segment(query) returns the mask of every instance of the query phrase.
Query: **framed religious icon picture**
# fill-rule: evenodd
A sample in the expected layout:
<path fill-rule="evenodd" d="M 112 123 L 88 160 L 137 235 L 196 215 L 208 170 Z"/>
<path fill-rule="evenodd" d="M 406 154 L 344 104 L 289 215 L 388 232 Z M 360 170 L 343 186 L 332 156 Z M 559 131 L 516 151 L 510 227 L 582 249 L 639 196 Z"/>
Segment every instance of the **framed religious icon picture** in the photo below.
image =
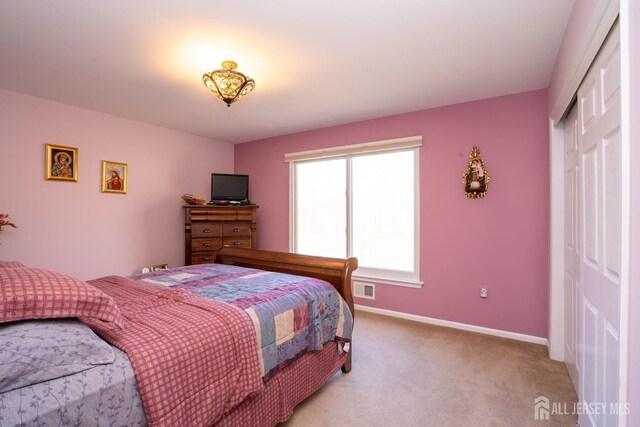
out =
<path fill-rule="evenodd" d="M 127 190 L 127 184 L 128 180 L 127 173 L 127 165 L 128 164 L 108 161 L 102 161 L 102 192 L 126 194 Z"/>
<path fill-rule="evenodd" d="M 484 198 L 487 193 L 490 178 L 483 161 L 478 147 L 474 146 L 469 157 L 466 170 L 463 176 L 464 191 L 467 198 Z"/>
<path fill-rule="evenodd" d="M 78 181 L 78 149 L 73 147 L 69 147 L 46 144 L 46 153 L 45 160 L 46 178 L 47 180 Z"/>

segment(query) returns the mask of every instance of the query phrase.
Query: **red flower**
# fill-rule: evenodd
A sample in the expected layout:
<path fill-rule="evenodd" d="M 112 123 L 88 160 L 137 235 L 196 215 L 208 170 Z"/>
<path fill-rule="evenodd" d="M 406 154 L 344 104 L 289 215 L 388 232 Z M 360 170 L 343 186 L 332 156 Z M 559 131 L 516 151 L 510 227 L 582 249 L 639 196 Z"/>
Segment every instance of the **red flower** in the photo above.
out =
<path fill-rule="evenodd" d="M 13 223 L 9 221 L 9 214 L 5 213 L 0 213 L 0 230 L 2 230 L 2 227 L 5 226 L 10 226 L 14 228 L 17 228 L 17 226 Z"/>

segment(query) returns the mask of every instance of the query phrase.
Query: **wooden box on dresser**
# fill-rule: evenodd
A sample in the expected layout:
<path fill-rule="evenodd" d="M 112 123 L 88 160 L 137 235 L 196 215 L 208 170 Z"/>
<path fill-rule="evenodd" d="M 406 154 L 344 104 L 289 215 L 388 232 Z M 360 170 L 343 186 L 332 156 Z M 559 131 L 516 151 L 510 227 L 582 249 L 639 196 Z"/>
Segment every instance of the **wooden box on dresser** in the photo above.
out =
<path fill-rule="evenodd" d="M 185 265 L 208 263 L 213 262 L 215 251 L 224 246 L 244 248 L 256 248 L 256 217 L 257 205 L 226 205 L 220 206 L 208 205 L 206 206 L 185 206 Z"/>

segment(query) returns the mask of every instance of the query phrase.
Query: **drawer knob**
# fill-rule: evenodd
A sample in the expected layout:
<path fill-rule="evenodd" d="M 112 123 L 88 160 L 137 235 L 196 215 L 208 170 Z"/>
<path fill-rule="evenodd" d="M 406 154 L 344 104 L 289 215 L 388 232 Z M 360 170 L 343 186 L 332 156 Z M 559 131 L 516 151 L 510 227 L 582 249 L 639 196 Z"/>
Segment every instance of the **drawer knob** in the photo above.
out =
<path fill-rule="evenodd" d="M 207 247 L 211 247 L 211 243 L 210 242 L 206 242 L 202 244 L 204 245 L 202 246 Z"/>
<path fill-rule="evenodd" d="M 240 232 L 240 228 L 235 228 L 234 227 L 233 232 Z"/>
<path fill-rule="evenodd" d="M 237 246 L 241 245 L 241 242 L 240 241 L 236 241 L 232 244 L 235 246 Z"/>
<path fill-rule="evenodd" d="M 203 257 L 202 260 L 205 261 L 210 261 L 210 257 Z"/>
<path fill-rule="evenodd" d="M 209 229 L 203 229 L 203 233 L 209 233 L 212 231 Z"/>

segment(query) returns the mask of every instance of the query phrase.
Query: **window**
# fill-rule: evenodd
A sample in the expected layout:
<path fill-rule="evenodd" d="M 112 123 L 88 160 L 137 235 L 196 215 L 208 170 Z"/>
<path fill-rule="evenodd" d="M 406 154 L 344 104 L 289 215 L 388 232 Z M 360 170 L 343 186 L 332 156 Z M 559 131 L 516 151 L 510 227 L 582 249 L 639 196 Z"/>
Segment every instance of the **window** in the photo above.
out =
<path fill-rule="evenodd" d="M 291 250 L 298 253 L 332 257 L 357 256 L 359 264 L 355 277 L 374 279 L 381 283 L 420 286 L 419 275 L 419 193 L 418 189 L 420 137 L 289 154 L 284 157 L 291 165 Z"/>

